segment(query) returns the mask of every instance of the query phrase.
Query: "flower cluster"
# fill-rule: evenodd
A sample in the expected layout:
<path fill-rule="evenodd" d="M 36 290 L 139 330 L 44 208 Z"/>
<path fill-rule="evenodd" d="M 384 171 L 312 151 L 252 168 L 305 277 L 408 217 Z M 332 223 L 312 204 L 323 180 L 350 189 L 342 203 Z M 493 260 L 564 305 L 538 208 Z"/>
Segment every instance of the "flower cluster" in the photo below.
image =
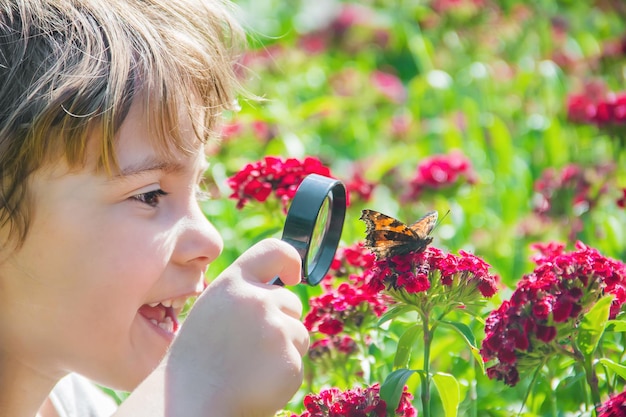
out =
<path fill-rule="evenodd" d="M 393 294 L 398 289 L 407 294 L 417 294 L 422 293 L 425 297 L 416 302 L 423 302 L 434 303 L 442 306 L 447 305 L 461 306 L 474 303 L 480 297 L 492 297 L 497 291 L 498 278 L 489 272 L 489 265 L 475 255 L 462 251 L 457 255 L 446 253 L 437 248 L 427 247 L 424 251 L 410 253 L 376 261 L 375 266 L 365 273 L 365 286 L 372 292 L 391 290 Z"/>
<path fill-rule="evenodd" d="M 224 141 L 232 140 L 241 136 L 244 134 L 250 134 L 255 138 L 263 142 L 267 142 L 276 136 L 276 126 L 270 124 L 257 118 L 256 120 L 249 121 L 234 120 L 226 124 L 221 127 L 221 139 Z"/>
<path fill-rule="evenodd" d="M 365 270 L 373 267 L 375 260 L 375 255 L 368 250 L 364 245 L 363 242 L 358 242 L 350 246 L 338 248 L 335 258 L 331 266 L 331 270 L 335 276 L 341 277 L 346 276 L 351 273 L 360 274 Z"/>
<path fill-rule="evenodd" d="M 362 288 L 344 282 L 336 289 L 330 289 L 319 297 L 315 297 L 310 300 L 310 310 L 304 320 L 305 327 L 311 332 L 318 332 L 328 335 L 335 335 L 343 331 L 346 326 L 354 328 L 360 327 L 366 318 L 371 317 L 372 313 L 379 318 L 387 308 L 387 304 L 381 295 L 369 292 Z"/>
<path fill-rule="evenodd" d="M 363 388 L 355 388 L 350 390 L 342 391 L 337 388 L 330 388 L 322 391 L 318 394 L 311 394 L 306 396 L 304 400 L 306 411 L 298 416 L 293 414 L 292 417 L 387 417 L 386 402 L 380 398 L 380 384 L 375 384 L 371 386 Z M 410 404 L 413 396 L 407 391 L 405 387 L 398 406 L 395 411 L 394 415 L 404 417 L 417 417 L 417 410 Z"/>
<path fill-rule="evenodd" d="M 346 188 L 351 201 L 353 196 L 362 201 L 366 202 L 370 200 L 374 189 L 375 188 L 375 184 L 366 180 L 360 172 L 355 172 L 350 180 L 345 182 Z"/>
<path fill-rule="evenodd" d="M 555 218 L 560 218 L 568 214 L 579 215 L 593 208 L 599 196 L 607 190 L 606 181 L 614 167 L 610 165 L 601 165 L 585 168 L 575 164 L 569 164 L 559 171 L 553 168 L 549 168 L 543 171 L 539 179 L 535 182 L 534 187 L 536 193 L 534 199 L 534 212 L 540 215 Z"/>
<path fill-rule="evenodd" d="M 625 391 L 617 395 L 613 396 L 606 401 L 598 408 L 597 413 L 597 417 L 621 417 L 626 415 L 626 391 Z"/>
<path fill-rule="evenodd" d="M 491 312 L 486 321 L 485 330 L 486 335 L 480 352 L 485 362 L 495 360 L 496 364 L 487 369 L 488 376 L 493 379 L 503 380 L 507 385 L 513 386 L 517 384 L 521 372 L 535 368 L 551 355 L 567 351 L 567 345 L 572 339 L 565 337 L 573 334 L 581 317 L 605 294 L 614 294 L 610 315 L 615 318 L 626 298 L 626 264 L 603 256 L 596 250 L 577 241 L 575 251 L 564 252 L 564 245 L 558 244 L 534 245 L 541 252 L 533 259 L 537 266 L 532 273 L 524 276 L 519 282 L 509 301 L 504 301 L 499 308 Z"/>
<path fill-rule="evenodd" d="M 457 151 L 444 155 L 436 155 L 425 159 L 418 165 L 416 173 L 410 183 L 410 190 L 406 199 L 414 199 L 418 197 L 426 190 L 438 190 L 455 187 L 464 182 L 471 184 L 476 183 L 476 177 L 471 162 L 461 153 Z"/>
<path fill-rule="evenodd" d="M 626 123 L 626 92 L 609 92 L 604 97 L 596 99 L 585 94 L 577 94 L 569 96 L 567 100 L 567 114 L 570 121 L 583 124 L 597 124 L 598 126 L 615 125 L 621 125 Z"/>
<path fill-rule="evenodd" d="M 453 11 L 459 12 L 459 8 L 466 13 L 475 13 L 481 10 L 485 5 L 483 0 L 432 0 L 431 6 L 436 12 L 440 13 L 455 12 Z"/>
<path fill-rule="evenodd" d="M 300 184 L 306 176 L 312 173 L 330 177 L 330 169 L 325 167 L 319 159 L 307 156 L 303 161 L 293 158 L 286 159 L 268 156 L 261 161 L 248 164 L 240 171 L 228 179 L 228 184 L 234 191 L 229 197 L 237 200 L 237 208 L 241 210 L 249 200 L 255 200 L 259 202 L 265 202 L 272 192 L 283 204 L 284 210 L 293 198 Z"/>
<path fill-rule="evenodd" d="M 334 335 L 314 341 L 311 345 L 308 352 L 309 357 L 313 360 L 326 357 L 331 355 L 333 351 L 335 351 L 347 355 L 354 353 L 358 350 L 357 342 L 349 335 Z"/>

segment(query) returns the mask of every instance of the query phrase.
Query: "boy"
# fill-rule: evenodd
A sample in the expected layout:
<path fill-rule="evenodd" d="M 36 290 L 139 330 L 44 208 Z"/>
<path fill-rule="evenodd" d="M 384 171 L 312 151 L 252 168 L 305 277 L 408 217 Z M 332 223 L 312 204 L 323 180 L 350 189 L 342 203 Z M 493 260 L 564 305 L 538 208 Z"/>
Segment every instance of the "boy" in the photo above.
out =
<path fill-rule="evenodd" d="M 197 206 L 197 187 L 206 166 L 204 144 L 217 136 L 219 114 L 233 102 L 235 83 L 232 52 L 243 38 L 226 5 L 213 0 L 0 0 L 0 361 L 0 415 L 17 417 L 82 416 L 111 415 L 80 393 L 93 392 L 78 374 L 107 386 L 133 392 L 116 412 L 115 416 L 269 416 L 286 403 L 302 382 L 302 357 L 308 347 L 308 334 L 300 321 L 301 305 L 294 293 L 266 283 L 278 275 L 287 285 L 299 283 L 300 261 L 297 251 L 279 240 L 265 240 L 247 251 L 203 292 L 180 330 L 177 316 L 186 300 L 201 293 L 206 269 L 222 250 L 222 239 Z M 55 384 L 68 374 L 73 380 L 54 389 Z"/>

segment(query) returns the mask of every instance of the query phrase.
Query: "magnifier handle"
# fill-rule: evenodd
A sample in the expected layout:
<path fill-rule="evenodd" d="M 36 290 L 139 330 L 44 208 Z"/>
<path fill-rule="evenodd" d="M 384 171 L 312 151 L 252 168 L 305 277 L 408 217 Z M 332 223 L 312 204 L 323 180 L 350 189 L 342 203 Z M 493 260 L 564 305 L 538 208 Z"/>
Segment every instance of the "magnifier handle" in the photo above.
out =
<path fill-rule="evenodd" d="M 285 285 L 280 279 L 277 275 L 276 277 L 272 279 L 269 283 L 270 285 L 274 285 L 283 286 Z"/>

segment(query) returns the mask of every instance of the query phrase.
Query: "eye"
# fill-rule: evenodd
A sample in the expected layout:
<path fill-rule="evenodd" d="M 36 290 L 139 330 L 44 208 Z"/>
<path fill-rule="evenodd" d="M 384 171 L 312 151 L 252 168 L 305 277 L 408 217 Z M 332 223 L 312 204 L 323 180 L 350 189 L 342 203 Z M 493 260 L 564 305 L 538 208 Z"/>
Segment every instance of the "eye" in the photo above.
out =
<path fill-rule="evenodd" d="M 160 201 L 161 197 L 165 196 L 169 194 L 161 189 L 151 191 L 135 195 L 131 197 L 133 199 L 147 205 L 151 207 L 157 207 Z"/>

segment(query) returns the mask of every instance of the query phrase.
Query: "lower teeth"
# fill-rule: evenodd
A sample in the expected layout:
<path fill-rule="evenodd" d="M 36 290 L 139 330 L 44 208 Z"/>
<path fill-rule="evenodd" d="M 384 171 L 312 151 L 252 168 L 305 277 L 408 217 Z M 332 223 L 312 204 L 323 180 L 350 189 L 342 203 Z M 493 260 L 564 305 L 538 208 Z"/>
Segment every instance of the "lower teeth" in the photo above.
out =
<path fill-rule="evenodd" d="M 156 325 L 162 329 L 169 332 L 173 332 L 174 330 L 174 323 L 170 316 L 168 316 L 164 318 L 162 322 L 159 322 L 155 319 L 150 319 L 150 322 Z"/>

